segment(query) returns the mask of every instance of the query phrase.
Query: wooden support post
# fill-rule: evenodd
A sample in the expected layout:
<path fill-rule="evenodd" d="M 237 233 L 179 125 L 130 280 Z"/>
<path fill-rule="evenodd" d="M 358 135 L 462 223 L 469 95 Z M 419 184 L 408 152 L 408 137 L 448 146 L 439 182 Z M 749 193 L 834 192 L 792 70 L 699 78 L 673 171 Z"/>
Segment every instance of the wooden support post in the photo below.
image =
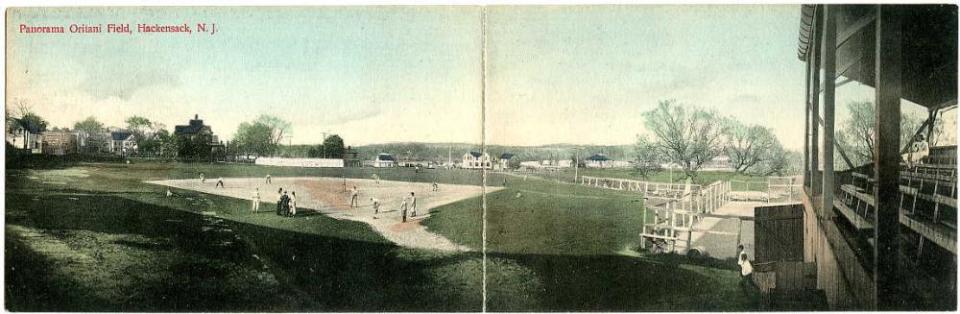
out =
<path fill-rule="evenodd" d="M 835 91 L 836 69 L 836 46 L 837 28 L 836 24 L 837 16 L 836 10 L 840 7 L 825 5 L 824 14 L 822 52 L 822 66 L 824 74 L 823 83 L 823 108 L 824 114 L 823 151 L 823 164 L 822 201 L 821 206 L 825 218 L 833 217 L 834 182 L 834 145 Z"/>
<path fill-rule="evenodd" d="M 811 137 L 809 141 L 810 149 L 810 172 L 811 196 L 819 196 L 821 186 L 819 172 L 819 125 L 817 122 L 820 116 L 819 110 L 820 106 L 819 102 L 820 80 L 820 44 L 822 29 L 822 24 L 823 14 L 816 14 L 816 16 L 813 26 L 815 31 L 812 40 L 812 49 L 808 50 L 811 54 L 809 63 L 812 74 L 810 78 L 810 114 L 812 118 L 810 122 L 811 130 Z"/>
<path fill-rule="evenodd" d="M 811 60 L 812 50 L 808 49 L 806 58 L 807 63 L 805 81 L 806 92 L 805 97 L 805 133 L 804 131 L 805 140 L 803 160 L 804 170 L 803 168 L 804 180 L 804 186 L 809 187 L 810 185 L 810 178 L 811 174 L 810 169 L 810 151 L 811 121 L 814 119 L 811 119 Z"/>
<path fill-rule="evenodd" d="M 899 192 L 899 171 L 901 157 L 899 153 L 900 124 L 901 116 L 901 86 L 902 68 L 901 41 L 902 31 L 900 11 L 904 8 L 892 5 L 877 5 L 875 60 L 876 126 L 874 151 L 875 165 L 875 192 L 876 208 L 874 261 L 875 265 L 874 278 L 876 286 L 877 310 L 895 310 L 901 297 L 898 287 L 902 284 L 899 279 L 899 210 L 896 197 Z"/>
<path fill-rule="evenodd" d="M 741 244 L 742 232 L 742 219 L 738 219 L 738 223 L 737 240 L 737 246 L 738 248 Z M 739 256 L 735 256 L 738 258 L 739 260 Z M 740 251 L 736 252 L 739 253 L 739 252 Z"/>
<path fill-rule="evenodd" d="M 647 211 L 648 211 L 646 207 L 647 205 L 645 201 L 641 207 L 642 213 L 642 219 L 641 240 L 640 247 L 641 249 L 645 249 L 645 243 L 646 241 L 642 235 L 648 233 L 646 232 L 647 224 Z M 656 220 L 655 223 L 657 223 Z"/>

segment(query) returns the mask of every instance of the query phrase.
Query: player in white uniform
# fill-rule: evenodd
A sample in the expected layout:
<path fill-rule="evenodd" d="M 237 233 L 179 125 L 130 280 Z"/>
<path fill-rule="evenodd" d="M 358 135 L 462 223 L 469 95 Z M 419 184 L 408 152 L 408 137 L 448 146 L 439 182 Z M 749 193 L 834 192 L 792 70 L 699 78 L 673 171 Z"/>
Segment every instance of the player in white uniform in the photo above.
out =
<path fill-rule="evenodd" d="M 261 198 L 259 190 L 259 188 L 256 188 L 252 200 L 252 211 L 256 213 L 259 209 Z"/>
<path fill-rule="evenodd" d="M 359 191 L 357 187 L 355 186 L 354 185 L 351 191 L 351 197 L 350 208 L 355 208 L 353 207 L 359 208 Z"/>

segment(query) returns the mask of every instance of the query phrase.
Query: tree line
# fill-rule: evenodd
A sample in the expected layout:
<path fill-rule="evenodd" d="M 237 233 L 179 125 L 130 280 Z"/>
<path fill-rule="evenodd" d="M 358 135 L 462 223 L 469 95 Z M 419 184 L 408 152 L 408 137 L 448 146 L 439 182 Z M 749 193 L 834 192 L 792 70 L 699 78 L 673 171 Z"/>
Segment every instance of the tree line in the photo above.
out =
<path fill-rule="evenodd" d="M 137 149 L 129 153 L 129 156 L 149 157 L 165 159 L 198 160 L 219 159 L 238 160 L 251 159 L 263 156 L 278 156 L 284 146 L 281 142 L 288 137 L 291 131 L 291 123 L 285 120 L 271 115 L 261 115 L 253 120 L 244 122 L 239 125 L 232 140 L 224 142 L 214 142 L 213 132 L 203 132 L 186 136 L 171 133 L 164 124 L 139 115 L 134 115 L 125 119 L 123 128 L 110 128 L 93 116 L 74 122 L 72 130 L 83 145 L 78 145 L 78 154 L 103 154 L 107 152 L 111 138 L 110 129 L 132 133 Z M 71 131 L 69 128 L 54 127 L 48 130 L 49 123 L 30 109 L 31 108 L 20 101 L 14 112 L 6 111 L 7 127 L 19 127 L 38 133 L 49 131 Z M 343 139 L 339 135 L 333 134 L 325 138 L 320 145 L 305 145 L 309 148 L 308 157 L 342 158 L 345 150 Z"/>
<path fill-rule="evenodd" d="M 680 103 L 675 100 L 659 101 L 657 108 L 643 113 L 643 124 L 651 135 L 638 135 L 635 147 L 635 169 L 641 176 L 646 177 L 663 170 L 663 164 L 670 163 L 682 170 L 685 176 L 693 178 L 704 166 L 718 157 L 726 156 L 732 169 L 738 173 L 767 176 L 772 175 L 782 175 L 795 172 L 792 168 L 797 154 L 786 151 L 771 129 L 760 125 L 747 125 L 734 118 L 721 115 L 716 111 Z"/>

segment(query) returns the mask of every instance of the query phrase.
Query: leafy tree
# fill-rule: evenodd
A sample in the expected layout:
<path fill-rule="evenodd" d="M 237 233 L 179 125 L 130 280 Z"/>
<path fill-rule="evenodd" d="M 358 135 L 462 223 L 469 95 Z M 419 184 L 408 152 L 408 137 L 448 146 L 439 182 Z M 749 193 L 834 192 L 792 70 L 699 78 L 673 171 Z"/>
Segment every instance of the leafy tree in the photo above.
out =
<path fill-rule="evenodd" d="M 657 145 L 644 135 L 642 136 L 638 135 L 636 144 L 635 145 L 635 160 L 634 169 L 640 177 L 647 178 L 663 170 L 662 165 L 663 159 Z"/>
<path fill-rule="evenodd" d="M 344 143 L 342 138 L 335 134 L 330 136 L 329 136 L 324 140 L 323 147 L 323 157 L 328 158 L 343 158 L 345 149 Z"/>
<path fill-rule="evenodd" d="M 74 130 L 77 131 L 80 138 L 84 145 L 81 146 L 84 152 L 90 153 L 93 152 L 100 152 L 106 144 L 108 140 L 106 137 L 104 124 L 100 122 L 93 116 L 90 116 L 85 119 L 74 123 Z"/>
<path fill-rule="evenodd" d="M 97 120 L 93 116 L 89 116 L 85 120 L 79 121 L 74 124 L 74 129 L 78 131 L 92 134 L 93 133 L 103 132 L 104 128 L 105 129 L 103 124 Z"/>
<path fill-rule="evenodd" d="M 150 120 L 144 117 L 140 116 L 131 116 L 125 120 L 127 125 L 127 129 L 136 136 L 141 137 L 149 130 L 153 125 Z"/>
<path fill-rule="evenodd" d="M 723 153 L 725 127 L 717 113 L 695 107 L 691 107 L 678 103 L 674 100 L 659 101 L 657 108 L 643 114 L 645 128 L 654 133 L 656 139 L 653 144 L 668 160 L 680 165 L 686 177 L 693 178 L 702 165 Z"/>
<path fill-rule="evenodd" d="M 273 141 L 273 137 L 274 131 L 271 127 L 259 121 L 253 122 L 244 122 L 239 125 L 234 141 L 238 142 L 238 147 L 241 153 L 258 156 L 268 156 L 272 155 L 276 152 L 279 145 Z"/>
<path fill-rule="evenodd" d="M 177 149 L 177 157 L 188 159 L 205 159 L 209 157 L 211 153 L 210 145 L 209 144 L 212 140 L 212 135 L 202 133 L 192 136 L 174 136 L 174 142 Z"/>
<path fill-rule="evenodd" d="M 275 146 L 281 145 L 282 141 L 290 132 L 291 126 L 290 122 L 274 116 L 268 115 L 260 115 L 254 122 L 254 124 L 259 124 L 266 127 L 270 130 L 269 144 Z"/>
<path fill-rule="evenodd" d="M 38 115 L 32 112 L 18 118 L 18 123 L 26 129 L 39 132 L 43 132 L 47 130 L 48 122 Z"/>
<path fill-rule="evenodd" d="M 34 112 L 30 106 L 23 100 L 16 100 L 17 113 L 13 115 L 7 113 L 7 118 L 14 123 L 14 125 L 18 126 L 33 132 L 42 132 L 47 130 L 48 122 Z"/>

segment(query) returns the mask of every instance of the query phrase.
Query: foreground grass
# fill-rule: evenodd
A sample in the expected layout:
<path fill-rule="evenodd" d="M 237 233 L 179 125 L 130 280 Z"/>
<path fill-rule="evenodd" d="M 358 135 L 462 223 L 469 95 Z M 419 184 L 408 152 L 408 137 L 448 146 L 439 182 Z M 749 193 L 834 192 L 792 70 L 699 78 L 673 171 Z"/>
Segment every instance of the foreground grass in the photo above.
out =
<path fill-rule="evenodd" d="M 7 309 L 19 311 L 336 311 L 381 311 L 408 310 L 477 311 L 481 305 L 480 255 L 472 253 L 457 254 L 401 248 L 391 244 L 362 223 L 336 220 L 320 215 L 289 219 L 267 213 L 251 214 L 246 201 L 176 189 L 176 197 L 164 197 L 165 188 L 139 182 L 144 180 L 192 176 L 194 171 L 240 175 L 256 174 L 258 166 L 226 166 L 86 164 L 58 169 L 8 171 L 6 201 Z"/>
<path fill-rule="evenodd" d="M 506 178 L 506 189 L 486 195 L 487 216 L 488 284 L 489 309 L 496 311 L 532 310 L 542 311 L 730 311 L 751 309 L 753 303 L 744 297 L 737 284 L 739 279 L 733 261 L 699 261 L 677 256 L 667 259 L 656 257 L 637 258 L 620 254 L 638 247 L 643 201 L 640 194 L 586 187 L 528 176 L 526 180 L 515 176 L 491 173 L 487 181 L 501 187 Z M 473 247 L 481 247 L 483 240 L 474 233 L 483 228 L 476 207 L 464 203 L 439 208 L 425 223 L 431 230 Z"/>
<path fill-rule="evenodd" d="M 7 308 L 12 310 L 175 311 L 399 311 L 480 311 L 482 273 L 480 253 L 444 253 L 395 247 L 362 223 L 333 220 L 321 215 L 292 219 L 246 212 L 247 201 L 181 190 L 171 199 L 162 195 L 166 188 L 140 183 L 144 180 L 196 178 L 201 171 L 208 177 L 317 176 L 368 178 L 374 174 L 386 180 L 467 184 L 481 184 L 479 172 L 462 170 L 365 169 L 311 169 L 222 164 L 149 163 L 121 164 L 100 163 L 67 165 L 47 170 L 7 169 Z M 487 181 L 492 185 L 506 185 L 506 189 L 487 195 L 487 303 L 490 310 L 529 311 L 744 310 L 751 305 L 737 290 L 735 271 L 726 263 L 700 263 L 681 257 L 629 257 L 617 253 L 637 245 L 642 203 L 636 194 L 564 184 L 548 180 L 491 174 Z M 478 248 L 483 245 L 481 211 L 475 198 L 434 209 L 431 218 L 423 222 L 429 229 L 461 244 Z M 215 212 L 218 218 L 199 213 Z"/>

